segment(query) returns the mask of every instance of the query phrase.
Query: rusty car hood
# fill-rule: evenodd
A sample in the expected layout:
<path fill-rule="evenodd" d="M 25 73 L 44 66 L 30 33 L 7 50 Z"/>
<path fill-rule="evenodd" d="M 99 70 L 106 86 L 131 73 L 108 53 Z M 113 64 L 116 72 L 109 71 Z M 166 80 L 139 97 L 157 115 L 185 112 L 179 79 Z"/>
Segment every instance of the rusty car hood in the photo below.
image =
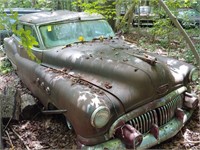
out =
<path fill-rule="evenodd" d="M 42 65 L 57 69 L 66 68 L 70 74 L 76 75 L 83 79 L 88 81 L 100 88 L 116 97 L 124 107 L 125 111 L 129 111 L 134 108 L 138 107 L 146 103 L 163 96 L 163 95 L 172 90 L 171 87 L 175 86 L 175 81 L 168 68 L 165 64 L 160 62 L 152 64 L 140 58 L 140 55 L 143 59 L 145 53 L 138 50 L 131 45 L 119 39 L 107 39 L 103 41 L 97 40 L 92 42 L 75 44 L 64 47 L 58 47 L 48 51 L 44 51 L 43 56 Z"/>

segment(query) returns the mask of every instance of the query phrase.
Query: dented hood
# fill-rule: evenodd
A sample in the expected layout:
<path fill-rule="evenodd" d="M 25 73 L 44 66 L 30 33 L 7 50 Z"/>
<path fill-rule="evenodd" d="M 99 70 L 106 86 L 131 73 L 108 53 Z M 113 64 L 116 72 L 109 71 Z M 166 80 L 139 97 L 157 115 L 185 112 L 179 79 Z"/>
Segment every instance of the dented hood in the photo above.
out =
<path fill-rule="evenodd" d="M 122 40 L 116 39 L 111 39 L 113 40 L 96 41 L 88 43 L 83 43 L 75 44 L 71 46 L 57 48 L 44 52 L 42 61 L 43 65 L 58 69 L 66 68 L 70 69 L 70 73 L 90 82 L 100 88 L 110 93 L 116 97 L 120 102 L 123 106 L 126 111 L 128 111 L 144 104 L 162 96 L 171 90 L 171 87 L 175 86 L 175 82 L 173 77 L 170 72 L 168 66 L 160 61 L 156 63 L 150 61 L 149 57 L 153 60 L 152 56 L 148 55 L 144 52 L 139 51 L 137 48 L 127 43 Z"/>

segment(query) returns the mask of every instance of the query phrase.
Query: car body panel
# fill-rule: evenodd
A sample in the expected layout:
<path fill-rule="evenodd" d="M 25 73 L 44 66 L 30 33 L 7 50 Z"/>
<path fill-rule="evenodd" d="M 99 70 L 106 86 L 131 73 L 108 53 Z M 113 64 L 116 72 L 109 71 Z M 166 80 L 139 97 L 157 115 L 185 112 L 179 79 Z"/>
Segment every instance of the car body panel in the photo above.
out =
<path fill-rule="evenodd" d="M 40 25 L 43 24 L 45 24 L 53 22 L 65 21 L 70 20 L 68 21 L 79 20 L 88 20 L 101 19 L 105 18 L 101 15 L 97 14 L 86 14 L 82 12 L 76 13 L 78 12 L 73 12 L 64 10 L 60 10 L 59 11 L 45 12 L 41 13 L 37 13 L 34 15 L 35 16 L 29 15 L 29 17 L 25 16 L 20 17 L 19 21 L 20 20 L 22 22 L 27 22 Z M 44 19 L 39 19 L 42 17 Z"/>

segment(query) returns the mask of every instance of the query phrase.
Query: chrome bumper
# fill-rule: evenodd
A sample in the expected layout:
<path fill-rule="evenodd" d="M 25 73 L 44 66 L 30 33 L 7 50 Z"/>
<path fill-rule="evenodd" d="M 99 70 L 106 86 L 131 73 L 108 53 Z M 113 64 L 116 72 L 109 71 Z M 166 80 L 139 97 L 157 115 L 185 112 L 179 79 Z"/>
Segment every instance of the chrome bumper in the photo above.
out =
<path fill-rule="evenodd" d="M 176 118 L 174 118 L 171 120 L 166 124 L 161 127 L 159 127 L 159 135 L 157 140 L 152 134 L 148 133 L 143 135 L 143 139 L 141 144 L 137 147 L 134 149 L 146 149 L 161 143 L 162 142 L 174 136 L 178 133 L 188 120 L 191 116 L 193 112 L 193 110 L 189 110 L 191 111 L 184 111 L 185 115 L 184 116 L 183 122 Z M 125 150 L 126 148 L 124 144 L 121 140 L 115 138 L 115 139 L 110 140 L 104 143 L 99 144 L 94 146 L 83 146 L 82 149 L 91 150 L 98 150 L 107 149 L 112 150 L 119 149 L 123 149 Z"/>

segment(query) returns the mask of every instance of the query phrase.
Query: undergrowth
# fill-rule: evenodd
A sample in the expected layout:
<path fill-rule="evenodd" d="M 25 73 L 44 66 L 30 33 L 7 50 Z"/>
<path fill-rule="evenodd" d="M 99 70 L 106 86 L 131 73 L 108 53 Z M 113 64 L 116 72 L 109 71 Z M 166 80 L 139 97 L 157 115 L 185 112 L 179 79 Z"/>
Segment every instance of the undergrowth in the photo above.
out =
<path fill-rule="evenodd" d="M 11 72 L 13 69 L 11 64 L 9 60 L 7 59 L 5 59 L 1 61 L 0 64 L 0 74 L 5 74 Z"/>

